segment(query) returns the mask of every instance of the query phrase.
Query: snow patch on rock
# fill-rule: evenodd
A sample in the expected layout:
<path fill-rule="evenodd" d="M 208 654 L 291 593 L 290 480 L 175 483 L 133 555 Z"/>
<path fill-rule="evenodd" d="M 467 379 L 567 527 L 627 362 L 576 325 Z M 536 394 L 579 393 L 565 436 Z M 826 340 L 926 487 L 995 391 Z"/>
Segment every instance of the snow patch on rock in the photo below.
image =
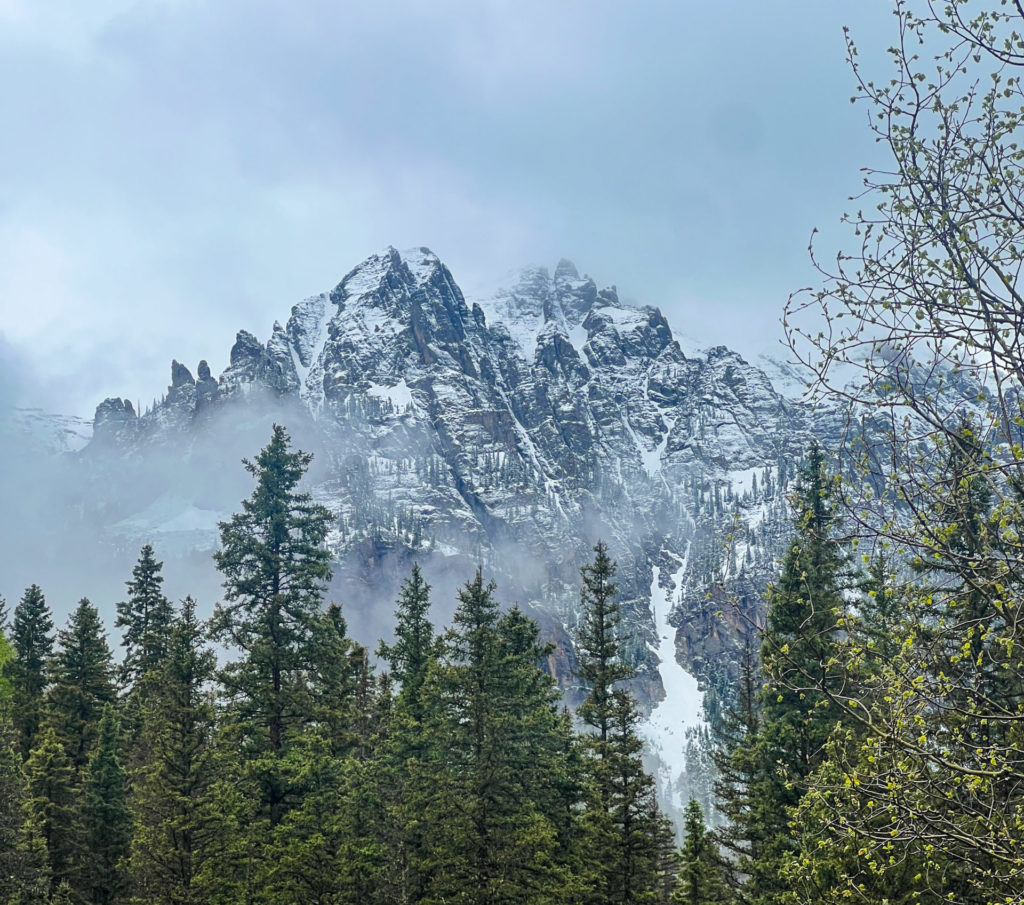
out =
<path fill-rule="evenodd" d="M 401 411 L 414 402 L 412 392 L 403 377 L 398 383 L 393 386 L 371 385 L 367 390 L 368 394 L 382 400 L 389 400 L 396 410 Z"/>
<path fill-rule="evenodd" d="M 588 333 L 581 323 L 568 328 L 568 339 L 576 351 L 582 356 L 584 346 L 588 339 Z"/>

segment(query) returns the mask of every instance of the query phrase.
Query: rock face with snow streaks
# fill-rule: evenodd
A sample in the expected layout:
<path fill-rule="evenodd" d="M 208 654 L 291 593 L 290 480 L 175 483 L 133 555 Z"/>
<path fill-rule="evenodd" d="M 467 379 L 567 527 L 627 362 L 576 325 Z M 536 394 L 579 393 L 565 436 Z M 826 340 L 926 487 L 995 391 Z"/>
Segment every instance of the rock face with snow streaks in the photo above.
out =
<path fill-rule="evenodd" d="M 436 571 L 479 563 L 497 580 L 502 598 L 529 607 L 564 647 L 576 627 L 579 568 L 598 539 L 606 540 L 619 564 L 619 585 L 632 638 L 628 652 L 639 668 L 638 691 L 652 703 L 663 695 L 650 597 L 654 574 L 672 597 L 683 662 L 705 680 L 720 678 L 702 650 L 702 632 L 718 651 L 738 643 L 742 624 L 708 625 L 706 590 L 718 583 L 763 584 L 785 526 L 782 486 L 809 437 L 801 407 L 779 395 L 763 372 L 723 346 L 686 356 L 658 308 L 624 305 L 613 288 L 600 289 L 564 260 L 553 271 L 529 268 L 509 287 L 469 302 L 447 268 L 426 248 L 403 252 L 390 248 L 352 269 L 333 290 L 295 304 L 284 324 L 275 323 L 265 344 L 243 329 L 218 380 L 201 361 L 196 374 L 174 361 L 168 393 L 154 408 L 138 414 L 128 402 L 109 398 L 97 409 L 95 439 L 85 454 L 137 461 L 159 446 L 206 472 L 237 470 L 237 460 L 213 453 L 218 419 L 245 426 L 267 411 L 297 431 L 297 440 L 315 452 L 314 492 L 338 517 L 330 539 L 337 562 L 337 594 L 351 608 L 393 599 L 396 581 L 413 556 Z M 175 488 L 189 512 L 230 508 L 206 479 L 202 494 Z M 554 660 L 567 671 L 572 654 Z"/>

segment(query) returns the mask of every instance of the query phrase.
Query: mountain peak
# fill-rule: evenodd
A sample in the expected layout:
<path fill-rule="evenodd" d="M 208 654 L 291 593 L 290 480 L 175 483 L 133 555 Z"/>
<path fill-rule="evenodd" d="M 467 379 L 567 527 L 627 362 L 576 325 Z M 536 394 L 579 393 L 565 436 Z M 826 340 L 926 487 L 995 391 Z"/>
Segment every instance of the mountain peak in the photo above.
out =
<path fill-rule="evenodd" d="M 573 262 L 567 259 L 561 258 L 556 266 L 554 273 L 554 282 L 556 283 L 579 279 L 579 273 Z"/>
<path fill-rule="evenodd" d="M 428 247 L 418 247 L 401 251 L 392 246 L 387 246 L 384 250 L 367 258 L 348 273 L 330 294 L 330 300 L 339 305 L 349 300 L 372 294 L 386 286 L 393 290 L 401 285 L 417 286 L 426 282 L 443 266 L 439 258 Z"/>

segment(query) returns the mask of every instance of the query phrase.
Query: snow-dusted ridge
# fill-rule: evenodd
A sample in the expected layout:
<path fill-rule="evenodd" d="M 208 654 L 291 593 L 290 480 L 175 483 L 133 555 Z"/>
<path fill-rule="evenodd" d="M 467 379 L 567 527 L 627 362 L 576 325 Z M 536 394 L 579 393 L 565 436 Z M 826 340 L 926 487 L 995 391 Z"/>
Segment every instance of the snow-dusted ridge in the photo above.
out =
<path fill-rule="evenodd" d="M 637 690 L 650 715 L 645 731 L 677 779 L 685 725 L 699 725 L 700 682 L 719 681 L 742 641 L 743 623 L 723 621 L 707 603 L 709 581 L 738 582 L 758 607 L 757 590 L 772 572 L 786 517 L 782 486 L 763 477 L 798 459 L 812 431 L 809 413 L 775 389 L 765 371 L 723 346 L 684 350 L 658 308 L 624 304 L 613 287 L 601 288 L 567 261 L 523 271 L 500 289 L 466 298 L 445 265 L 429 249 L 385 249 L 351 269 L 333 289 L 298 302 L 264 341 L 242 330 L 231 351 L 231 364 L 219 377 L 175 363 L 167 395 L 151 412 L 139 413 L 123 399 L 105 400 L 97 410 L 95 435 L 81 459 L 126 475 L 157 455 L 189 461 L 190 472 L 160 493 L 122 504 L 107 533 L 121 545 L 153 536 L 186 549 L 203 536 L 216 541 L 210 524 L 237 505 L 236 460 L 260 447 L 263 419 L 282 419 L 296 434 L 297 443 L 316 452 L 311 490 L 337 517 L 329 538 L 335 560 L 335 593 L 355 618 L 383 619 L 412 560 L 420 561 L 439 598 L 454 599 L 453 583 L 479 563 L 498 584 L 499 599 L 527 606 L 561 649 L 568 648 L 579 605 L 578 570 L 602 538 L 619 564 L 624 620 L 639 652 Z M 552 659 L 552 669 L 569 696 L 578 694 L 568 654 Z M 220 417 L 233 425 L 227 437 L 216 430 Z"/>

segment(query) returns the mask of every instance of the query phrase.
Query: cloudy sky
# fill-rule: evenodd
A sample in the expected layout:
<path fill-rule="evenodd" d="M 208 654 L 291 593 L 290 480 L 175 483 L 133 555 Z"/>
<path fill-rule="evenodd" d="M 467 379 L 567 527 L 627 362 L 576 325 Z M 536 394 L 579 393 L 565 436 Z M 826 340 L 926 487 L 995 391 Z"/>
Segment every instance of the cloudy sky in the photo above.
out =
<path fill-rule="evenodd" d="M 822 250 L 832 254 L 845 235 L 836 224 L 860 184 L 859 168 L 878 159 L 863 105 L 853 105 L 841 26 L 850 25 L 868 61 L 882 72 L 893 23 L 885 0 L 626 0 L 378 0 L 355 3 L 336 0 L 0 0 L 0 365 L 18 381 L 1 390 L 21 403 L 87 415 L 106 394 L 148 400 L 164 391 L 171 358 L 223 368 L 236 330 L 246 327 L 264 338 L 297 299 L 332 287 L 356 262 L 387 245 L 432 247 L 466 290 L 495 280 L 514 267 L 566 258 L 631 300 L 660 305 L 678 330 L 752 351 L 777 334 L 780 308 L 791 291 L 814 281 L 805 249 L 812 227 L 823 228 Z"/>

